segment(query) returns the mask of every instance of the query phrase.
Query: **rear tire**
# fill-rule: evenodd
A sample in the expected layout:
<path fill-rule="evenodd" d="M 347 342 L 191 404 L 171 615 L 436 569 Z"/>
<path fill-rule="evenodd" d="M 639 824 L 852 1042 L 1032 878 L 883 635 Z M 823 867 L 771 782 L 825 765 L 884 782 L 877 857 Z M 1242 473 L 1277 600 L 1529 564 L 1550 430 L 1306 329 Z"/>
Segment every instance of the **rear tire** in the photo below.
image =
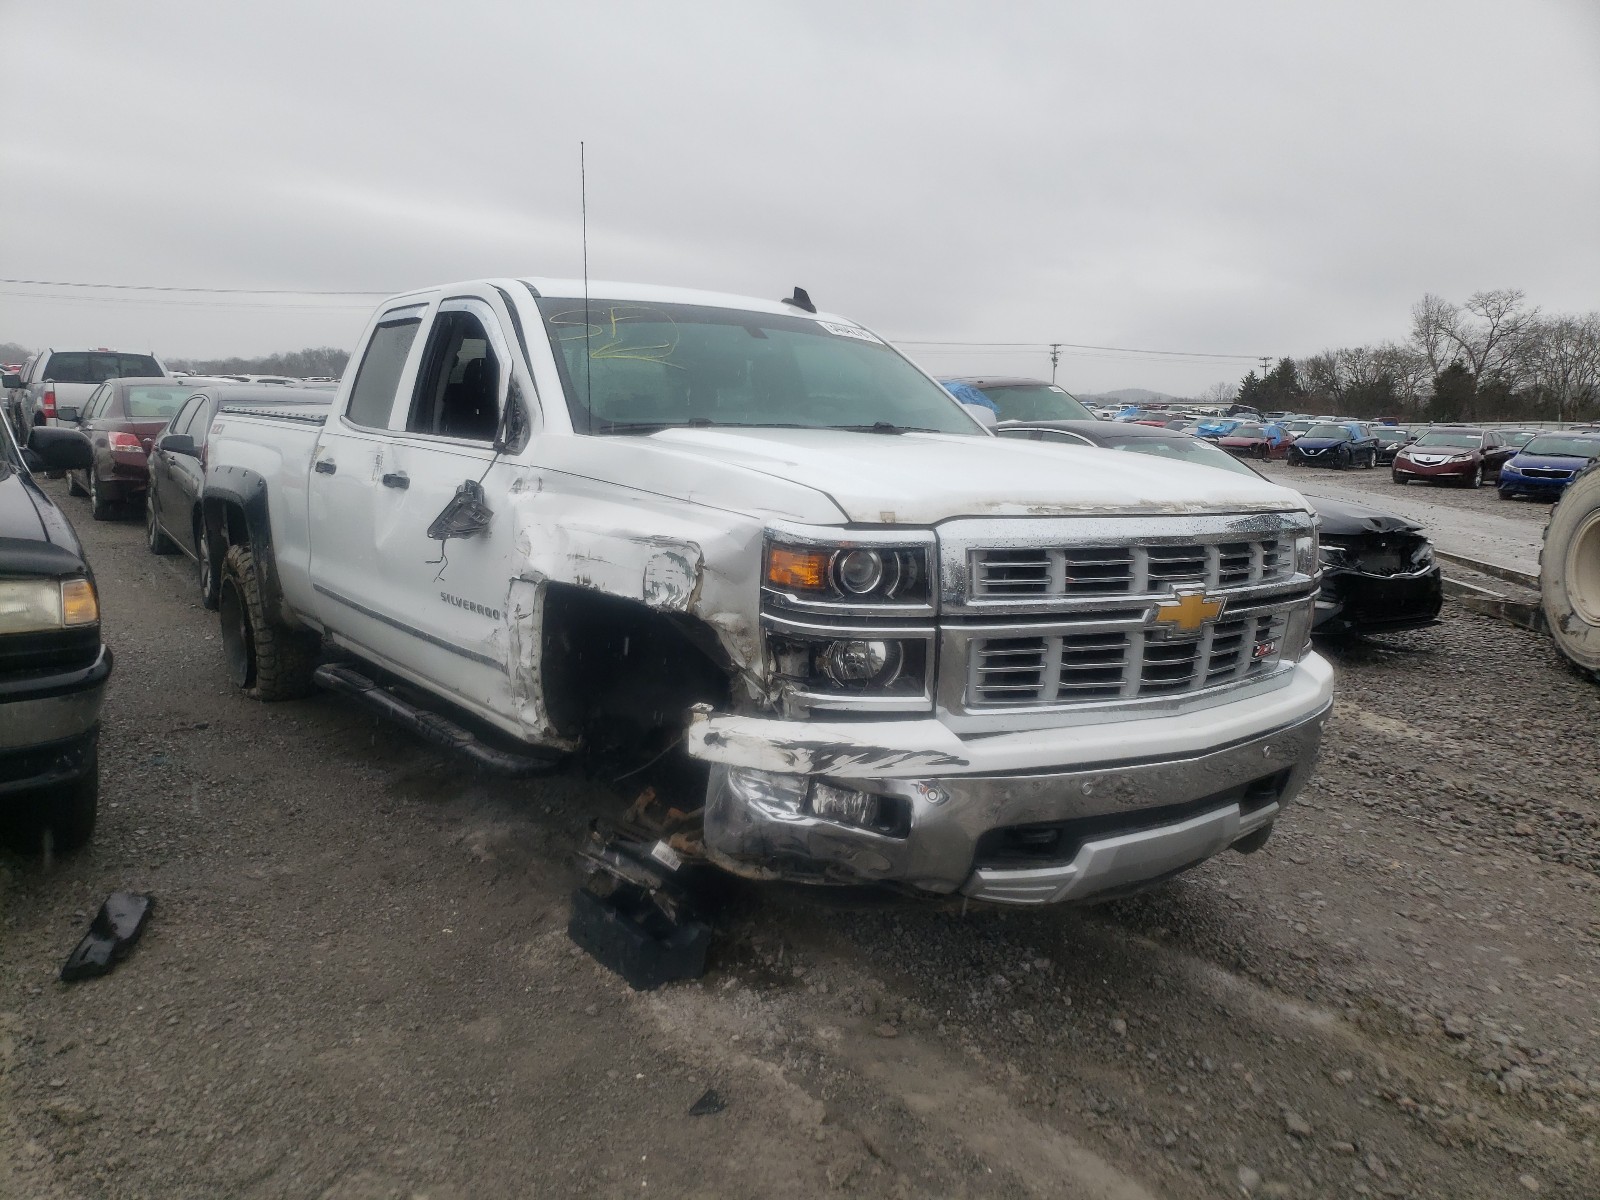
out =
<path fill-rule="evenodd" d="M 209 539 L 203 518 L 196 518 L 194 535 L 197 552 L 197 569 L 200 597 L 203 608 L 209 611 L 217 611 L 219 584 L 209 543 Z"/>
<path fill-rule="evenodd" d="M 84 487 L 77 481 L 76 474 L 68 471 L 67 475 L 68 491 L 70 496 L 77 497 L 82 497 L 88 494 Z"/>
<path fill-rule="evenodd" d="M 1542 605 L 1551 636 L 1567 659 L 1600 683 L 1600 470 L 1589 468 L 1570 485 L 1552 510 L 1540 555 Z"/>
<path fill-rule="evenodd" d="M 114 507 L 104 494 L 97 477 L 95 470 L 91 467 L 88 472 L 88 493 L 93 519 L 100 521 L 107 521 L 112 519 L 114 515 Z"/>
<path fill-rule="evenodd" d="M 153 489 L 146 493 L 147 547 L 152 554 L 163 555 L 170 555 L 176 552 L 178 546 L 160 528 L 156 518 Z"/>
<path fill-rule="evenodd" d="M 221 639 L 229 675 L 235 685 L 253 698 L 267 702 L 305 697 L 313 691 L 312 675 L 317 664 L 320 637 L 310 631 L 291 629 L 273 621 L 266 611 L 258 568 L 249 546 L 231 546 L 227 552 L 220 571 L 218 609 L 221 622 Z"/>
<path fill-rule="evenodd" d="M 1481 463 L 1474 468 L 1474 472 L 1470 478 L 1463 481 L 1463 486 L 1476 490 L 1481 488 L 1483 483 L 1484 473 Z"/>

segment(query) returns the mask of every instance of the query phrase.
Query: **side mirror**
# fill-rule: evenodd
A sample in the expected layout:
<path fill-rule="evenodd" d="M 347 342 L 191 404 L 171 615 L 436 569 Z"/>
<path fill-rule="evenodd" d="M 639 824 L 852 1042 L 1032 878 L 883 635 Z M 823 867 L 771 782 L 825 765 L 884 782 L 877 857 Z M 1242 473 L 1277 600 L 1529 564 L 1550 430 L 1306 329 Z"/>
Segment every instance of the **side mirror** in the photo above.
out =
<path fill-rule="evenodd" d="M 85 436 L 74 429 L 58 427 L 36 426 L 30 433 L 28 447 L 41 461 L 45 470 L 89 470 L 93 464 L 93 447 Z"/>
<path fill-rule="evenodd" d="M 187 434 L 167 434 L 161 438 L 157 445 L 159 449 L 172 453 L 194 457 L 198 457 L 198 452 L 193 437 Z"/>
<path fill-rule="evenodd" d="M 6 389 L 14 389 L 22 387 L 22 383 L 20 373 L 6 372 L 0 375 L 0 384 Z"/>
<path fill-rule="evenodd" d="M 983 405 L 962 403 L 967 412 L 986 428 L 993 429 L 998 423 L 998 418 L 993 410 Z"/>
<path fill-rule="evenodd" d="M 81 410 L 74 406 L 60 406 L 57 410 L 57 420 L 63 424 L 78 424 L 80 420 Z"/>

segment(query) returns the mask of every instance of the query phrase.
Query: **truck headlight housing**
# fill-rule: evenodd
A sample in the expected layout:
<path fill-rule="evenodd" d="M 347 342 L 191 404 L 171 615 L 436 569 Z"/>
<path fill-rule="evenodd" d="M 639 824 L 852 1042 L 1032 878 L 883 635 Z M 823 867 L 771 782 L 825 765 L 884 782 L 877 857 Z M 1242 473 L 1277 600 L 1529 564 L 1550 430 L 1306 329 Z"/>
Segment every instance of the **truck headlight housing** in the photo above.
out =
<path fill-rule="evenodd" d="M 18 579 L 0 580 L 0 634 L 45 632 L 94 625 L 99 619 L 97 596 L 93 584 L 85 577 L 64 580 L 48 579 Z"/>
<path fill-rule="evenodd" d="M 870 708 L 921 712 L 931 705 L 932 630 L 903 628 L 876 630 L 845 628 L 834 630 L 769 618 L 766 631 L 767 643 L 777 677 L 790 685 L 795 695 L 817 708 Z"/>
<path fill-rule="evenodd" d="M 763 584 L 767 590 L 799 600 L 856 606 L 887 605 L 929 605 L 933 596 L 928 547 L 868 544 L 810 545 L 774 540 L 767 544 Z"/>

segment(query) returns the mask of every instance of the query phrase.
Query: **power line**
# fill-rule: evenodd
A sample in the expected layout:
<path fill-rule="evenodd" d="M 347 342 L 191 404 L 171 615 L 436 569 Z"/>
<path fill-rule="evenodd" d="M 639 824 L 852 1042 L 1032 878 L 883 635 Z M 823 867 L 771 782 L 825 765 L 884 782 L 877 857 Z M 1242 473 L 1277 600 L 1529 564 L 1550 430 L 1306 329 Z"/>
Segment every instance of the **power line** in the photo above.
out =
<path fill-rule="evenodd" d="M 0 278 L 0 284 L 53 287 L 152 292 L 176 292 L 216 294 L 278 295 L 313 296 L 321 295 L 336 296 L 384 296 L 395 294 L 399 289 L 388 291 L 291 289 L 226 288 L 115 284 L 68 281 L 49 281 Z"/>
<path fill-rule="evenodd" d="M 368 311 L 371 306 L 364 304 L 350 304 L 300 303 L 244 300 L 221 303 L 201 299 L 155 298 L 142 298 L 129 296 L 59 295 L 0 289 L 0 296 L 22 298 L 34 302 L 58 302 L 70 304 L 130 304 L 231 312 L 255 310 L 295 310 L 319 312 Z"/>

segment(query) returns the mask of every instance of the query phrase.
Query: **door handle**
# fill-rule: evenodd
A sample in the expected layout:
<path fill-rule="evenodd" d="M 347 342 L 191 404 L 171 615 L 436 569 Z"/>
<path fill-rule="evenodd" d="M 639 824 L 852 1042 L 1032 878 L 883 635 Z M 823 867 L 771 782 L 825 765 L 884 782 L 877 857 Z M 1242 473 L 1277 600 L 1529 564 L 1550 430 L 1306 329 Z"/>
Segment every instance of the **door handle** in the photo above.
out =
<path fill-rule="evenodd" d="M 315 462 L 314 469 L 316 472 L 330 475 L 336 473 L 337 465 L 335 461 L 330 459 L 326 459 Z"/>
<path fill-rule="evenodd" d="M 409 487 L 409 477 L 403 472 L 395 472 L 382 474 L 381 481 L 384 486 L 392 488 L 405 489 Z"/>

